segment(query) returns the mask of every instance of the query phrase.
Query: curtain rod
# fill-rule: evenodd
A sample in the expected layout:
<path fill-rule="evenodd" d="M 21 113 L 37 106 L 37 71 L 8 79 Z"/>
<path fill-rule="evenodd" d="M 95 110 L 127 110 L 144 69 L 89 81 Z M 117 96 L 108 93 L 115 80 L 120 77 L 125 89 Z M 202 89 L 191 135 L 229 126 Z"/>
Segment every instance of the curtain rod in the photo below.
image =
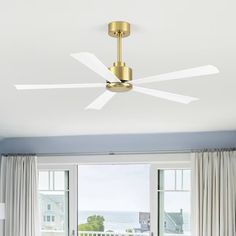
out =
<path fill-rule="evenodd" d="M 212 148 L 208 149 L 207 148 L 203 149 L 192 149 L 172 150 L 162 150 L 142 151 L 118 151 L 98 152 L 80 152 L 60 153 L 11 153 L 3 154 L 1 155 L 7 156 L 26 155 L 30 156 L 35 155 L 40 157 L 43 156 L 98 156 L 105 155 L 110 156 L 129 155 L 133 155 L 152 154 L 163 154 L 186 153 L 203 152 L 232 151 L 236 151 L 236 148 Z"/>

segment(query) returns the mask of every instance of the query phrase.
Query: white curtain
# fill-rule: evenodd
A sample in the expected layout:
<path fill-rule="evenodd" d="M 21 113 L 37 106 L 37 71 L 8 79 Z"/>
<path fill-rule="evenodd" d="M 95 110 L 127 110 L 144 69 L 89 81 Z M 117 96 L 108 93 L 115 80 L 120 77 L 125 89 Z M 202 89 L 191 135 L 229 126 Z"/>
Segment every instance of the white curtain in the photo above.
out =
<path fill-rule="evenodd" d="M 6 208 L 5 232 L 0 235 L 9 236 L 39 236 L 39 223 L 38 204 L 37 169 L 37 160 L 35 156 L 3 156 L 0 161 L 1 166 L 0 179 L 1 177 L 0 186 L 0 193 L 1 200 L 5 202 Z"/>
<path fill-rule="evenodd" d="M 0 157 L 0 203 L 5 203 L 5 159 Z M 4 220 L 0 220 L 0 235 L 3 236 L 5 231 L 5 222 Z"/>
<path fill-rule="evenodd" d="M 236 236 L 236 151 L 216 151 L 214 152 L 203 152 L 195 153 L 192 160 L 193 168 L 193 228 L 196 236 Z"/>

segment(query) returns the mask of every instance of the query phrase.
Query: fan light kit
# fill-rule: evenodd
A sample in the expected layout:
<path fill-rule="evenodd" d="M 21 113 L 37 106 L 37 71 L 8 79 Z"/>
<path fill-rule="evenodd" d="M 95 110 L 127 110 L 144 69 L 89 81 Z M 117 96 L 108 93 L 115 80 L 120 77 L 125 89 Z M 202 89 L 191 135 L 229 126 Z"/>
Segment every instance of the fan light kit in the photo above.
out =
<path fill-rule="evenodd" d="M 186 104 L 200 99 L 192 97 L 146 88 L 137 86 L 135 85 L 157 82 L 172 80 L 195 77 L 219 73 L 219 70 L 215 66 L 209 65 L 199 67 L 158 75 L 132 80 L 132 69 L 126 66 L 126 65 L 122 60 L 122 39 L 130 35 L 130 25 L 128 22 L 120 21 L 116 21 L 108 24 L 108 35 L 117 39 L 117 60 L 111 67 L 107 68 L 94 54 L 86 52 L 71 54 L 71 56 L 105 79 L 106 84 L 102 83 L 76 84 L 21 84 L 15 85 L 15 88 L 19 90 L 53 89 L 85 88 L 106 87 L 107 91 L 103 93 L 90 104 L 85 109 L 93 109 L 100 110 L 117 92 L 124 92 L 132 90 L 136 92 L 180 103 Z"/>

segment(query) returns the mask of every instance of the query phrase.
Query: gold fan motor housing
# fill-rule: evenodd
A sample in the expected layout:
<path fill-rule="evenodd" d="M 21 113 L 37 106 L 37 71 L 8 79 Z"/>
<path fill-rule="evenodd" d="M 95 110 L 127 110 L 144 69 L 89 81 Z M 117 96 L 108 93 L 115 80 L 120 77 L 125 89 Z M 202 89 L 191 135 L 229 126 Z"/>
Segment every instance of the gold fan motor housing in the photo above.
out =
<path fill-rule="evenodd" d="M 117 62 L 114 63 L 112 67 L 108 68 L 114 75 L 122 81 L 120 82 L 107 82 L 106 87 L 109 90 L 113 92 L 123 92 L 130 91 L 133 87 L 131 83 L 128 82 L 132 81 L 132 69 L 126 66 L 124 62 L 122 62 L 122 38 L 127 37 L 130 35 L 130 24 L 127 22 L 120 21 L 116 21 L 108 24 L 108 34 L 112 37 L 118 38 L 117 39 Z"/>
<path fill-rule="evenodd" d="M 109 90 L 113 92 L 124 92 L 128 91 L 132 89 L 132 84 L 128 82 L 132 80 L 132 69 L 126 66 L 125 67 L 125 63 L 114 63 L 112 67 L 109 68 L 109 69 L 114 75 L 122 81 L 120 82 L 107 82 L 106 87 Z"/>

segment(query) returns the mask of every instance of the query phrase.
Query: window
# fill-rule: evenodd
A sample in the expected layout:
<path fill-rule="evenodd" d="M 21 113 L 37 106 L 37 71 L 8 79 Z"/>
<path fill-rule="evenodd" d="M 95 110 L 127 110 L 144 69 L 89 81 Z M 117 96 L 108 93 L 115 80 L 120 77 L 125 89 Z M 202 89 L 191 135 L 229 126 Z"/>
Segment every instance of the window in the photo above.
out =
<path fill-rule="evenodd" d="M 69 199 L 69 171 L 53 171 L 51 170 L 47 171 L 41 170 L 43 171 L 39 171 L 39 187 L 40 203 L 41 215 L 44 216 L 46 215 L 46 222 L 43 216 L 41 235 L 44 236 L 68 236 L 69 221 L 68 217 L 69 205 L 68 199 Z M 56 216 L 59 220 L 56 223 L 55 220 Z M 52 216 L 51 214 L 55 214 Z"/>
<path fill-rule="evenodd" d="M 39 171 L 39 189 L 41 216 L 41 236 L 114 236 L 118 235 L 127 236 L 149 236 L 151 231 L 153 236 L 191 236 L 190 231 L 191 227 L 190 222 L 191 215 L 190 210 L 190 189 L 191 185 L 190 154 L 166 154 L 164 155 L 159 155 L 123 156 L 119 165 L 119 157 L 72 157 L 74 158 L 62 157 L 40 158 Z M 57 164 L 47 164 L 48 162 Z"/>
<path fill-rule="evenodd" d="M 157 189 L 158 195 L 158 236 L 171 235 L 190 235 L 191 226 L 190 221 L 191 216 L 190 209 L 191 204 L 190 203 L 190 186 L 191 174 L 190 170 L 182 169 L 174 169 L 170 170 L 158 170 L 158 184 Z"/>

